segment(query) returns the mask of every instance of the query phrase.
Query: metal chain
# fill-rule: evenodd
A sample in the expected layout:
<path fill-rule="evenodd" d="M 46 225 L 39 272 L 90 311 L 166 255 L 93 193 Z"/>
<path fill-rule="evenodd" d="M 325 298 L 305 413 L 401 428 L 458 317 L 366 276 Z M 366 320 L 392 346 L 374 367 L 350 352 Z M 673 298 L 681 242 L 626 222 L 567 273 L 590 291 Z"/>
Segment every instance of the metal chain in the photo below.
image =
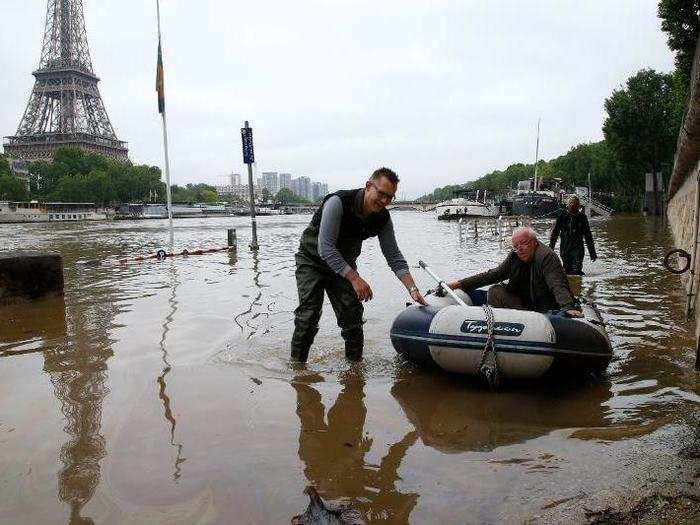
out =
<path fill-rule="evenodd" d="M 485 311 L 487 327 L 487 339 L 478 367 L 478 371 L 485 376 L 490 388 L 495 391 L 498 387 L 500 378 L 499 377 L 498 359 L 494 335 L 495 319 L 493 310 L 489 305 L 485 304 L 481 306 Z"/>

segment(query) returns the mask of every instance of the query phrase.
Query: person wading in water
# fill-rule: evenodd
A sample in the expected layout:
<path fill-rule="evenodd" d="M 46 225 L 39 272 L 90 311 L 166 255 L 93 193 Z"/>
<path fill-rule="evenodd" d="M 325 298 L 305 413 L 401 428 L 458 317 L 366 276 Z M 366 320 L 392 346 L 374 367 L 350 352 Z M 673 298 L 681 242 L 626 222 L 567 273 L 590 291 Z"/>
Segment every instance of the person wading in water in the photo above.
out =
<path fill-rule="evenodd" d="M 584 237 L 591 261 L 596 261 L 597 256 L 589 223 L 585 214 L 580 211 L 580 202 L 578 197 L 572 196 L 568 202 L 567 209 L 559 214 L 551 234 L 549 245 L 552 250 L 556 247 L 557 238 L 561 235 L 560 253 L 563 266 L 568 275 L 583 275 L 582 266 L 584 255 Z"/>
<path fill-rule="evenodd" d="M 363 302 L 373 299 L 373 290 L 357 271 L 356 261 L 361 252 L 362 242 L 371 237 L 377 236 L 384 256 L 389 266 L 406 288 L 413 300 L 421 304 L 426 304 L 409 271 L 408 265 L 397 245 L 391 219 L 386 207 L 394 198 L 399 180 L 395 172 L 383 167 L 374 172 L 363 189 L 343 190 L 327 195 L 302 235 L 298 252 L 295 256 L 299 305 L 295 310 L 295 328 L 291 343 L 291 360 L 298 362 L 306 362 L 310 347 L 317 332 L 323 304 L 324 292 L 328 295 L 344 340 L 346 357 L 351 360 L 359 360 L 362 356 L 364 339 L 362 326 Z"/>

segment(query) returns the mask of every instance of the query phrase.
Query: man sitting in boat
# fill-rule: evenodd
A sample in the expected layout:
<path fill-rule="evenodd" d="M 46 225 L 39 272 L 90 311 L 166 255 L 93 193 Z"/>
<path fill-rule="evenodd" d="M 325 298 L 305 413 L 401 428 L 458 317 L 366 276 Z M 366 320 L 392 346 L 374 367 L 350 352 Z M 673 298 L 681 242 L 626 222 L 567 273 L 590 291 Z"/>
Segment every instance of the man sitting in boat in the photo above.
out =
<path fill-rule="evenodd" d="M 577 306 L 570 288 L 566 274 L 559 259 L 553 250 L 538 241 L 535 230 L 528 227 L 515 228 L 512 238 L 513 250 L 497 268 L 447 284 L 452 289 L 472 290 L 489 285 L 494 285 L 488 290 L 487 299 L 488 304 L 495 307 L 530 310 L 545 312 L 551 310 L 561 310 L 573 317 L 582 317 L 583 315 Z M 508 284 L 496 284 L 508 279 Z"/>

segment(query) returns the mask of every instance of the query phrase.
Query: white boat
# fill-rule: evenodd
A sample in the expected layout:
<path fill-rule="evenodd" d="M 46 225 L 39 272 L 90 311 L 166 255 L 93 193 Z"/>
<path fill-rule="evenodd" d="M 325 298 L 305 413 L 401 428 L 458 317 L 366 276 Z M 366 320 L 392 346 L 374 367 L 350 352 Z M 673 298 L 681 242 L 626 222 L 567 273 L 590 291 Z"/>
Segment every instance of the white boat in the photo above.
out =
<path fill-rule="evenodd" d="M 60 222 L 96 221 L 107 219 L 107 213 L 103 210 L 96 208 L 94 203 L 84 203 L 42 202 L 34 201 L 28 202 L 6 201 L 0 201 L 0 223 Z"/>
<path fill-rule="evenodd" d="M 459 305 L 450 297 L 425 296 L 430 306 L 410 306 L 397 316 L 391 329 L 391 340 L 396 351 L 407 359 L 418 364 L 437 367 L 449 372 L 479 376 L 482 371 L 490 326 L 494 339 L 497 367 L 504 378 L 537 378 L 546 374 L 565 375 L 604 371 L 612 357 L 612 348 L 601 317 L 593 304 L 582 304 L 583 318 L 572 318 L 557 312 L 543 313 L 532 311 L 498 308 L 491 308 L 493 319 L 489 320 L 483 307 L 487 295 L 484 289 L 467 292 L 455 291 L 466 305 Z"/>
<path fill-rule="evenodd" d="M 438 220 L 454 220 L 462 218 L 485 217 L 497 217 L 499 214 L 499 208 L 497 204 L 487 201 L 486 196 L 486 190 L 477 190 L 474 198 L 457 197 L 440 203 L 435 208 Z"/>
<path fill-rule="evenodd" d="M 183 205 L 173 204 L 172 209 L 172 214 L 173 218 L 198 217 L 203 216 L 203 210 L 201 207 L 197 207 L 189 205 Z M 166 209 L 166 218 L 167 216 L 167 207 Z"/>
<path fill-rule="evenodd" d="M 269 207 L 261 207 L 256 209 L 256 215 L 264 216 L 273 215 L 282 215 L 284 214 L 283 210 Z"/>

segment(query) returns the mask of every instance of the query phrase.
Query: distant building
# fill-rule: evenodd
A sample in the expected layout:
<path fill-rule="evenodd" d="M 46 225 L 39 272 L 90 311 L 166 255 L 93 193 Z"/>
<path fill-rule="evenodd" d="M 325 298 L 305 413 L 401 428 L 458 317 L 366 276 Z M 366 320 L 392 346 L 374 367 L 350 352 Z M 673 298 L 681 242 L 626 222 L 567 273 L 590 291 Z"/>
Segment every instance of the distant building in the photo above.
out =
<path fill-rule="evenodd" d="M 298 178 L 298 195 L 308 200 L 312 200 L 312 196 L 311 179 L 308 177 L 304 176 Z"/>
<path fill-rule="evenodd" d="M 279 189 L 291 189 L 292 176 L 288 173 L 280 173 L 279 176 Z"/>
<path fill-rule="evenodd" d="M 230 185 L 233 186 L 237 186 L 241 185 L 241 175 L 237 173 L 233 173 L 229 175 L 230 179 Z"/>
<path fill-rule="evenodd" d="M 249 201 L 249 188 L 247 184 L 239 184 L 237 185 L 231 185 L 215 186 L 215 188 L 220 197 L 225 198 L 231 198 L 237 201 Z M 253 185 L 255 200 L 258 201 L 262 199 L 262 187 Z"/>
<path fill-rule="evenodd" d="M 316 202 L 324 198 L 327 193 L 328 186 L 324 183 L 318 182 L 312 182 L 312 202 Z"/>
<path fill-rule="evenodd" d="M 321 198 L 325 197 L 329 192 L 329 187 L 327 183 L 323 182 L 318 184 L 320 184 L 320 194 Z"/>
<path fill-rule="evenodd" d="M 279 181 L 277 172 L 262 172 L 262 188 L 267 189 L 271 195 L 276 195 L 279 190 Z"/>

